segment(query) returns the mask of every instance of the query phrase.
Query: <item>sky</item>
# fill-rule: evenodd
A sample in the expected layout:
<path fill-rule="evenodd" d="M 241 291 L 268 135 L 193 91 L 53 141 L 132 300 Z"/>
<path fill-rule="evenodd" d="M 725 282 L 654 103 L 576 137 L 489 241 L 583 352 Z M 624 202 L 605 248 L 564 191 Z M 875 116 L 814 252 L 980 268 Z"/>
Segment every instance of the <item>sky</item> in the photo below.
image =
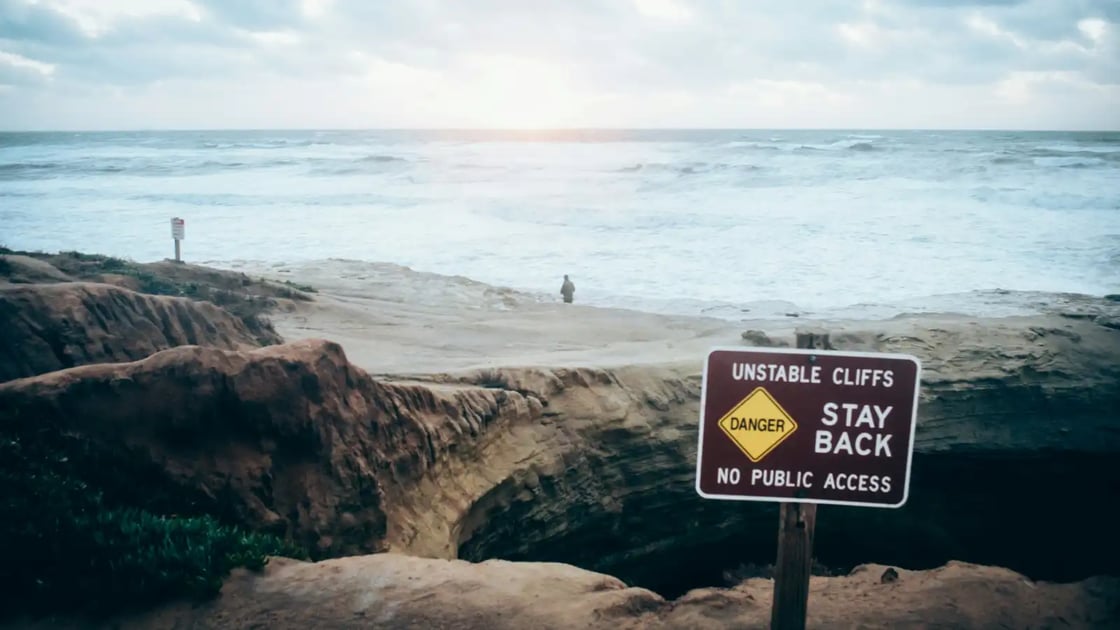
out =
<path fill-rule="evenodd" d="M 451 128 L 723 128 L 1120 129 L 1120 0 L 134 0 L 0 0 L 0 129 Z"/>

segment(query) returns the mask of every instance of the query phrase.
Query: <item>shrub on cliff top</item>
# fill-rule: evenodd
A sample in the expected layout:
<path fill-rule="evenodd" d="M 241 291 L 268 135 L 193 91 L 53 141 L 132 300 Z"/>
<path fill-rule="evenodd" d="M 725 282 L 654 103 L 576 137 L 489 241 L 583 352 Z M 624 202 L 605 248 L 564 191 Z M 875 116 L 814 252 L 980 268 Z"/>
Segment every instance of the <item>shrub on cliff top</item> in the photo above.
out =
<path fill-rule="evenodd" d="M 106 613 L 147 606 L 178 597 L 208 597 L 216 594 L 231 569 L 240 566 L 261 569 L 270 555 L 305 557 L 300 551 L 271 536 L 246 532 L 221 524 L 209 515 L 179 517 L 156 514 L 142 507 L 113 504 L 101 490 L 79 475 L 74 459 L 55 441 L 6 433 L 0 435 L 0 506 L 5 516 L 0 525 L 0 583 L 4 583 L 8 615 L 68 612 Z"/>

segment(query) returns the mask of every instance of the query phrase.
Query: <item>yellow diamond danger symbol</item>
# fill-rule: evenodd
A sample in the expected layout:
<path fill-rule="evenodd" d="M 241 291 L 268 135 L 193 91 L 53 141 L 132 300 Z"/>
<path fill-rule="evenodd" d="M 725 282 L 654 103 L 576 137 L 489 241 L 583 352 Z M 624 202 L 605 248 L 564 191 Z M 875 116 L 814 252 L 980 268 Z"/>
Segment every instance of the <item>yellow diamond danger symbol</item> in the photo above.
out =
<path fill-rule="evenodd" d="M 792 434 L 797 428 L 796 422 L 773 398 L 764 388 L 759 387 L 754 390 L 719 420 L 718 425 L 747 456 L 753 462 L 758 462 Z"/>

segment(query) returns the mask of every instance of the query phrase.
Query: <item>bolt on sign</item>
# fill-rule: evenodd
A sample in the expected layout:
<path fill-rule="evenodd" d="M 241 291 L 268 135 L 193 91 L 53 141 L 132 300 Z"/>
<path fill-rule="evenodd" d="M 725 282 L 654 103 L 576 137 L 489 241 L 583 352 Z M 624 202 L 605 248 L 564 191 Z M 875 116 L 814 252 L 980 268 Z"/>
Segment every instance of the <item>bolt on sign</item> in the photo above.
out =
<path fill-rule="evenodd" d="M 701 497 L 712 499 L 804 502 L 894 508 L 907 501 L 919 391 L 920 363 L 916 357 L 902 354 L 851 352 L 833 350 L 716 348 L 709 353 L 704 369 L 697 464 L 696 489 Z"/>

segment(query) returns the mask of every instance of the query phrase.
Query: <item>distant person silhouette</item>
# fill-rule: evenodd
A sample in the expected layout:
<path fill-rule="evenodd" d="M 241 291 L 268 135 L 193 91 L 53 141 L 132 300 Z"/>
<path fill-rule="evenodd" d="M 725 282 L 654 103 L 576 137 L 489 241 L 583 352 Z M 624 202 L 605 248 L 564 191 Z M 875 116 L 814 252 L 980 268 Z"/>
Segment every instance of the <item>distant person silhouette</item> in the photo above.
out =
<path fill-rule="evenodd" d="M 574 283 L 569 278 L 567 274 L 565 274 L 563 283 L 560 292 L 563 297 L 563 301 L 566 303 L 572 303 L 575 289 Z"/>

